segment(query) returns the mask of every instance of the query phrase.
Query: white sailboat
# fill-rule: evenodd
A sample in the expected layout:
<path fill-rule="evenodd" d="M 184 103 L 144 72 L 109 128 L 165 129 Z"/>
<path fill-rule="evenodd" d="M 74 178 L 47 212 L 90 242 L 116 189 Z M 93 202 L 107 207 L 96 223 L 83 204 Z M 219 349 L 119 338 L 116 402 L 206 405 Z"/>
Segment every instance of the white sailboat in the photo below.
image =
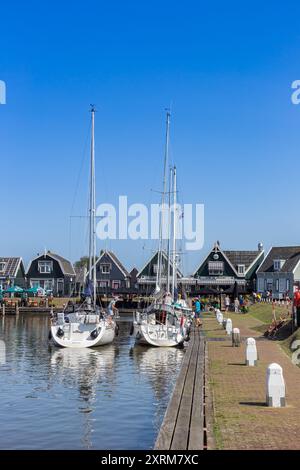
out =
<path fill-rule="evenodd" d="M 162 215 L 160 223 L 160 230 L 156 284 L 154 296 L 155 300 L 143 312 L 135 312 L 133 322 L 133 333 L 136 343 L 161 347 L 166 347 L 181 346 L 188 338 L 191 311 L 184 303 L 177 300 L 177 270 L 176 247 L 176 217 L 173 213 L 172 240 L 172 263 L 170 260 L 170 239 L 168 242 L 168 257 L 167 280 L 164 287 L 162 281 L 162 263 L 163 253 L 162 232 L 164 223 L 164 210 L 162 210 Z M 161 205 L 164 209 L 167 183 L 166 175 L 168 160 L 170 119 L 170 114 L 167 110 L 165 155 L 164 162 L 163 188 Z M 173 193 L 173 207 L 176 208 L 177 178 L 176 166 L 170 170 L 170 176 L 169 195 Z M 171 232 L 171 212 L 169 211 L 169 235 Z M 172 276 L 170 276 L 170 265 L 172 269 Z M 170 209 L 170 198 L 169 196 L 169 209 Z M 170 277 L 172 281 L 170 287 Z"/>
<path fill-rule="evenodd" d="M 116 324 L 112 316 L 107 314 L 96 305 L 96 218 L 95 220 L 96 206 L 95 175 L 95 150 L 94 139 L 95 117 L 95 108 L 91 105 L 91 118 L 92 122 L 91 131 L 91 154 L 90 177 L 90 192 L 89 215 L 90 220 L 89 227 L 89 267 L 86 294 L 86 298 L 80 307 L 71 313 L 61 312 L 51 319 L 51 326 L 48 338 L 58 346 L 68 348 L 83 348 L 94 347 L 107 344 L 112 342 L 115 336 Z"/>

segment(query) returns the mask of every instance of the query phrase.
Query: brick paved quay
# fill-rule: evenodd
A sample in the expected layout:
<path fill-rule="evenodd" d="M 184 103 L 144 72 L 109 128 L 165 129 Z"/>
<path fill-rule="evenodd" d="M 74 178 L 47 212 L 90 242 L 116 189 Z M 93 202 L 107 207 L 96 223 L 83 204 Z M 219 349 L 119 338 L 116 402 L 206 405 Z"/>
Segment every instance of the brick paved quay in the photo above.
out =
<path fill-rule="evenodd" d="M 203 328 L 208 340 L 208 373 L 214 408 L 214 426 L 215 446 L 219 449 L 300 449 L 299 433 L 300 429 L 300 368 L 292 364 L 291 360 L 281 348 L 278 342 L 262 339 L 257 341 L 259 360 L 257 367 L 245 367 L 245 342 L 238 348 L 232 348 L 231 343 L 231 338 L 227 337 L 226 333 L 218 324 L 215 318 L 205 318 Z M 283 408 L 270 408 L 265 405 L 266 399 L 266 368 L 271 362 L 276 362 L 282 366 L 286 387 L 286 394 L 287 406 Z M 251 317 L 246 318 L 241 315 L 230 314 L 234 327 L 239 327 L 242 337 L 255 337 L 262 335 L 250 328 L 262 323 Z M 221 338 L 225 341 L 213 341 L 213 338 Z"/>

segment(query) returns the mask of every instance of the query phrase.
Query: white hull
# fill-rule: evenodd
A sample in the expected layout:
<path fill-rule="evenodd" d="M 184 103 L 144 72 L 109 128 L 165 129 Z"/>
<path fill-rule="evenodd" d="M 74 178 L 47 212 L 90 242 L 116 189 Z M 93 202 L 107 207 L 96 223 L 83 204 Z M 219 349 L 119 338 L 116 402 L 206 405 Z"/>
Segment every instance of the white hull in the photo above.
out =
<path fill-rule="evenodd" d="M 176 316 L 169 313 L 166 317 L 163 323 L 157 321 L 155 310 L 149 310 L 148 313 L 141 314 L 137 312 L 133 322 L 133 333 L 136 343 L 139 344 L 149 345 L 159 347 L 171 347 L 183 345 L 187 335 L 187 324 L 185 318 L 183 322 L 176 317 Z M 169 311 L 173 310 L 170 306 Z"/>
<path fill-rule="evenodd" d="M 50 329 L 51 335 L 51 339 L 56 346 L 67 348 L 87 348 L 96 347 L 108 344 L 112 342 L 115 336 L 115 321 L 103 319 L 94 323 L 85 323 L 81 321 L 58 324 L 53 324 Z"/>
<path fill-rule="evenodd" d="M 140 324 L 134 323 L 134 333 L 135 340 L 137 344 L 149 345 L 157 347 L 173 347 L 177 346 L 182 345 L 184 341 L 184 337 L 178 330 L 178 328 L 173 328 L 171 329 L 165 325 L 156 325 L 150 326 L 146 324 Z"/>

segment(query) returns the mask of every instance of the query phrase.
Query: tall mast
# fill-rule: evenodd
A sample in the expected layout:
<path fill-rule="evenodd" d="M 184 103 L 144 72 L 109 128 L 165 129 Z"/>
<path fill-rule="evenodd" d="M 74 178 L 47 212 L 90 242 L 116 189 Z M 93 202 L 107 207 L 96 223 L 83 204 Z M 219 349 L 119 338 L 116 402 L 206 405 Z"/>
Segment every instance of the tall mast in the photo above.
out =
<path fill-rule="evenodd" d="M 162 233 L 164 224 L 165 206 L 165 198 L 167 186 L 167 169 L 169 149 L 169 143 L 170 121 L 170 113 L 167 109 L 166 116 L 166 128 L 165 151 L 164 161 L 163 184 L 163 189 L 161 203 L 161 207 L 162 209 L 160 223 L 159 238 L 158 261 L 157 269 L 156 286 L 156 290 L 159 291 L 161 282 L 162 262 Z"/>
<path fill-rule="evenodd" d="M 95 117 L 95 109 L 94 105 L 91 105 L 91 148 L 90 171 L 90 211 L 89 242 L 89 284 L 93 283 L 93 302 L 95 308 L 96 302 L 96 268 L 95 264 L 96 260 L 96 250 L 95 211 L 96 199 L 95 176 L 95 143 L 94 139 Z"/>
<path fill-rule="evenodd" d="M 174 168 L 170 167 L 169 182 L 168 203 L 168 229 L 167 254 L 168 258 L 167 279 L 167 291 L 171 291 L 170 285 L 171 275 L 170 270 L 171 272 L 171 224 L 172 220 L 171 201 L 171 196 L 173 180 L 173 169 Z"/>
<path fill-rule="evenodd" d="M 177 287 L 177 263 L 176 242 L 177 220 L 177 207 L 176 209 L 177 201 L 177 175 L 176 166 L 174 166 L 173 173 L 173 228 L 173 235 L 172 258 L 172 297 L 174 301 L 175 290 Z"/>

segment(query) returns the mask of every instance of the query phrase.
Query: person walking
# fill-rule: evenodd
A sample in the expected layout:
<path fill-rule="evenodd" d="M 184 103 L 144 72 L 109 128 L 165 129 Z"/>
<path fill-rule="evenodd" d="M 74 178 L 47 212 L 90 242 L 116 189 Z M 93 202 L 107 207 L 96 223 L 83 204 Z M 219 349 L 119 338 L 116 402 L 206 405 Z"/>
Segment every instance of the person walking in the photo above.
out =
<path fill-rule="evenodd" d="M 199 298 L 196 298 L 195 301 L 195 325 L 196 327 L 200 327 L 202 324 L 201 317 L 200 319 L 201 311 L 201 304 Z"/>
<path fill-rule="evenodd" d="M 227 312 L 229 311 L 230 303 L 230 299 L 228 295 L 225 297 L 225 311 Z"/>
<path fill-rule="evenodd" d="M 234 303 L 235 313 L 239 313 L 239 305 L 240 307 L 239 299 L 237 298 L 235 298 Z"/>

